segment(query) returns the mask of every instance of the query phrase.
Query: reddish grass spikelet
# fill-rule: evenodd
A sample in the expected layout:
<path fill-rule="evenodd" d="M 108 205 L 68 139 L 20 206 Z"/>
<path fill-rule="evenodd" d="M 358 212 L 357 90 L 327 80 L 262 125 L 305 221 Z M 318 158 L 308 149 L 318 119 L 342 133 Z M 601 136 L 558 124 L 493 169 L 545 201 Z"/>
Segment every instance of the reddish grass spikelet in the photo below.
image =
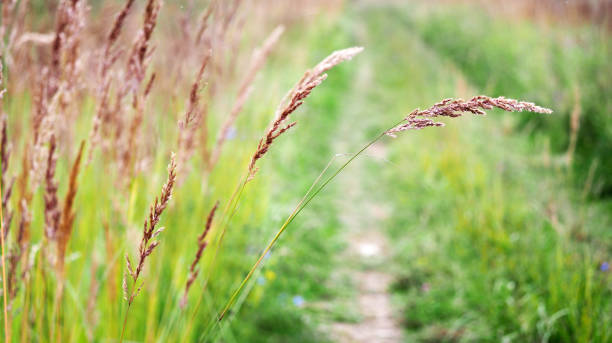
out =
<path fill-rule="evenodd" d="M 74 44 L 74 39 L 73 35 L 77 32 L 80 25 L 78 15 L 78 10 L 81 5 L 78 0 L 71 1 L 67 0 L 61 0 L 57 5 L 55 36 L 51 46 L 51 75 L 50 84 L 52 89 L 51 93 L 55 93 L 59 86 L 59 81 L 62 77 L 62 71 L 63 57 L 69 56 L 63 56 L 66 50 L 70 50 L 75 46 L 68 46 Z M 70 64 L 74 65 L 76 56 L 71 55 L 66 64 Z"/>
<path fill-rule="evenodd" d="M 148 97 L 152 89 L 154 84 L 157 77 L 157 73 L 153 72 L 150 77 L 148 82 L 146 84 L 145 89 L 143 93 L 143 97 L 146 98 Z"/>
<path fill-rule="evenodd" d="M 430 119 L 426 118 L 420 118 L 409 116 L 405 118 L 406 122 L 391 129 L 386 132 L 386 134 L 392 137 L 396 137 L 395 133 L 407 130 L 414 129 L 422 129 L 428 127 L 439 127 L 444 126 L 444 123 L 434 121 Z"/>
<path fill-rule="evenodd" d="M 29 266 L 25 260 L 21 272 L 19 270 L 20 262 L 26 257 L 27 245 L 27 234 L 30 222 L 31 222 L 31 216 L 28 210 L 26 201 L 22 200 L 21 205 L 21 218 L 18 227 L 16 242 L 9 254 L 8 259 L 9 260 L 8 267 L 7 286 L 9 298 L 9 308 L 10 305 L 17 295 L 19 287 L 19 281 L 23 281 L 27 275 Z"/>
<path fill-rule="evenodd" d="M 7 293 L 8 289 L 7 282 L 7 272 L 5 254 L 5 237 L 8 230 L 4 223 L 4 215 L 8 202 L 5 204 L 3 192 L 4 188 L 4 180 L 8 165 L 8 150 L 7 127 L 6 120 L 4 117 L 2 122 L 3 126 L 1 134 L 2 134 L 0 152 L 1 173 L 0 178 L 0 196 L 2 199 L 0 207 L 0 246 L 2 274 L 3 306 L 4 337 L 7 342 L 10 336 L 10 327 L 8 315 L 8 297 Z M 5 90 L 3 87 L 0 91 L 0 111 L 3 107 L 3 98 Z M 2 86 L 3 81 L 1 62 L 0 65 L 0 86 Z M 0 39 L 4 40 L 3 35 Z M 2 58 L 1 53 L 0 58 Z"/>
<path fill-rule="evenodd" d="M 30 146 L 26 146 L 23 153 L 21 166 L 22 171 L 18 180 L 17 183 L 20 196 L 20 220 L 17 233 L 17 242 L 18 246 L 25 250 L 30 238 L 30 230 L 29 230 L 32 219 L 29 209 L 33 196 L 29 188 L 30 164 Z"/>
<path fill-rule="evenodd" d="M 58 299 L 57 306 L 58 312 L 61 307 L 61 300 L 63 297 L 65 277 L 65 257 L 67 245 L 72 233 L 73 224 L 76 214 L 73 208 L 74 202 L 78 187 L 77 179 L 80 169 L 81 160 L 84 148 L 84 140 L 80 145 L 79 151 L 72 166 L 69 177 L 69 183 L 62 207 L 58 230 L 56 234 L 56 267 L 59 278 L 58 288 L 56 295 Z M 61 341 L 61 332 L 57 332 L 58 341 Z"/>
<path fill-rule="evenodd" d="M 144 84 L 146 88 L 141 90 L 154 49 L 150 46 L 152 35 L 157 24 L 157 20 L 161 5 L 161 0 L 148 0 L 145 8 L 142 25 L 131 48 L 126 67 L 122 89 L 118 90 L 113 117 L 116 138 L 114 144 L 119 156 L 118 163 L 121 170 L 127 171 L 122 181 L 126 184 L 128 179 L 140 170 L 136 167 L 138 155 L 143 140 L 139 135 L 144 118 L 144 105 L 146 98 L 148 84 Z M 132 97 L 131 102 L 133 113 L 131 120 L 127 121 L 121 110 L 123 100 L 129 93 Z"/>
<path fill-rule="evenodd" d="M 189 98 L 188 103 L 187 110 L 183 119 L 179 124 L 179 128 L 184 128 L 188 126 L 193 122 L 198 120 L 198 106 L 200 101 L 200 97 L 199 93 L 202 88 L 203 84 L 203 80 L 205 71 L 211 56 L 211 52 L 209 51 L 204 54 L 200 68 L 192 86 L 190 90 Z"/>
<path fill-rule="evenodd" d="M 110 57 L 112 48 L 118 39 L 120 35 L 125 21 L 135 1 L 136 0 L 127 0 L 123 8 L 117 15 L 113 24 L 112 28 L 109 33 L 106 42 L 104 63 L 108 63 L 114 61 Z M 108 64 L 104 64 L 102 71 L 108 71 L 109 66 Z"/>
<path fill-rule="evenodd" d="M 92 160 L 94 148 L 99 144 L 100 139 L 99 135 L 100 127 L 106 119 L 108 120 L 110 109 L 109 98 L 111 78 L 109 76 L 109 72 L 111 68 L 119 58 L 122 50 L 114 51 L 114 46 L 120 35 L 126 19 L 135 1 L 136 0 L 127 0 L 124 7 L 117 15 L 113 24 L 112 28 L 107 37 L 100 67 L 100 74 L 99 87 L 97 91 L 98 105 L 97 110 L 92 122 L 92 127 L 89 140 L 90 144 L 88 163 Z"/>
<path fill-rule="evenodd" d="M 19 265 L 24 259 L 28 248 L 29 234 L 29 227 L 31 220 L 31 215 L 28 210 L 28 205 L 32 198 L 31 194 L 27 191 L 29 173 L 30 169 L 29 164 L 29 148 L 26 147 L 22 156 L 22 171 L 17 181 L 17 187 L 21 198 L 19 202 L 20 212 L 20 217 L 15 237 L 14 244 L 10 250 L 8 256 L 8 263 L 7 288 L 9 305 L 9 309 L 17 294 L 19 286 L 19 281 L 24 280 L 28 271 L 28 265 L 25 260 L 23 266 L 19 272 Z M 6 129 L 7 125 L 4 120 L 3 125 L 0 153 L 2 157 L 2 178 L 0 181 L 0 187 L 4 192 L 2 200 L 2 209 L 4 214 L 9 213 L 8 200 L 10 196 L 10 191 L 4 191 L 7 183 L 5 179 L 8 165 L 8 161 L 7 134 Z M 4 238 L 6 238 L 10 227 L 10 220 L 7 220 L 5 215 L 4 224 Z M 8 217 L 13 215 L 12 211 Z"/>
<path fill-rule="evenodd" d="M 58 188 L 55 178 L 55 173 L 57 158 L 55 155 L 56 147 L 56 141 L 55 136 L 51 136 L 47 158 L 45 177 L 45 186 L 44 201 L 45 207 L 44 211 L 45 219 L 45 237 L 50 241 L 54 240 L 59 229 L 61 217 L 57 192 Z"/>
<path fill-rule="evenodd" d="M 5 43 L 5 37 L 7 30 L 10 26 L 13 18 L 13 12 L 17 2 L 16 0 L 9 0 L 7 1 L 3 1 L 2 6 L 2 21 L 0 24 L 0 38 L 1 36 L 0 46 L 2 49 L 2 51 L 5 51 L 4 47 Z"/>
<path fill-rule="evenodd" d="M 249 167 L 248 180 L 252 179 L 257 171 L 256 164 L 258 160 L 262 158 L 269 149 L 275 139 L 297 124 L 294 122 L 286 124 L 288 117 L 299 107 L 303 104 L 303 100 L 310 95 L 313 89 L 323 82 L 327 76 L 326 71 L 343 62 L 351 59 L 364 49 L 361 47 L 353 47 L 334 52 L 324 59 L 312 69 L 307 71 L 299 81 L 282 100 L 277 109 L 275 118 L 269 127 L 264 137 L 260 140 L 256 151 L 252 157 Z"/>
<path fill-rule="evenodd" d="M 50 142 L 52 135 L 57 141 L 57 124 L 59 120 L 57 108 L 59 97 L 57 92 L 53 97 L 51 94 L 51 78 L 48 68 L 44 68 L 38 76 L 37 83 L 39 87 L 35 88 L 32 125 L 33 129 L 33 146 L 32 150 L 30 176 L 32 186 L 32 190 L 36 190 L 45 177 L 46 166 L 48 161 L 48 155 L 49 149 L 45 146 Z"/>
<path fill-rule="evenodd" d="M 2 127 L 0 134 L 0 162 L 1 166 L 0 175 L 0 188 L 3 192 L 1 196 L 1 204 L 4 215 L 2 225 L 3 223 L 4 230 L 3 234 L 5 238 L 7 237 L 13 215 L 12 211 L 9 207 L 9 200 L 11 196 L 15 179 L 14 177 L 8 179 L 8 173 L 9 161 L 11 150 L 11 146 L 8 140 L 8 126 L 5 114 L 0 120 Z"/>
<path fill-rule="evenodd" d="M 208 3 L 207 7 L 203 11 L 199 21 L 200 25 L 197 33 L 194 37 L 195 39 L 194 43 L 196 44 L 200 43 L 203 37 L 209 26 L 208 20 L 212 15 L 216 8 L 217 0 L 213 0 Z"/>
<path fill-rule="evenodd" d="M 48 85 L 48 101 L 52 108 L 48 111 L 57 118 L 54 124 L 54 130 L 57 139 L 61 141 L 60 145 L 70 145 L 73 131 L 71 127 L 80 112 L 77 106 L 77 91 L 83 87 L 82 77 L 83 56 L 81 56 L 81 37 L 85 25 L 88 8 L 84 0 L 60 0 L 58 4 L 55 18 L 56 22 L 55 37 L 51 45 L 50 77 L 46 81 Z"/>
<path fill-rule="evenodd" d="M 219 205 L 219 202 L 217 201 L 209 213 L 204 229 L 202 233 L 197 240 L 198 249 L 189 270 L 189 274 L 184 293 L 182 298 L 180 302 L 180 307 L 183 308 L 187 305 L 187 296 L 190 288 L 197 277 L 199 273 L 198 264 L 202 256 L 203 252 L 206 247 L 208 243 L 206 239 L 209 232 L 211 228 L 214 216 Z"/>
<path fill-rule="evenodd" d="M 175 155 L 172 153 L 170 163 L 168 166 L 168 177 L 166 183 L 163 185 L 160 197 L 156 198 L 150 209 L 148 219 L 144 221 L 143 236 L 138 249 L 138 264 L 134 270 L 128 254 L 126 254 L 126 264 L 128 272 L 133 281 L 133 285 L 131 293 L 125 292 L 128 304 L 131 305 L 135 297 L 140 291 L 142 284 L 136 289 L 136 284 L 142 271 L 147 258 L 160 243 L 155 239 L 165 228 L 157 228 L 161 215 L 167 206 L 172 194 L 176 179 L 176 170 L 177 166 L 175 160 Z M 124 291 L 127 290 L 127 282 L 124 278 Z"/>
<path fill-rule="evenodd" d="M 183 117 L 178 123 L 179 132 L 178 143 L 178 164 L 181 169 L 179 174 L 183 177 L 186 177 L 188 162 L 195 150 L 195 139 L 196 131 L 206 112 L 206 110 L 200 106 L 200 91 L 203 85 L 204 74 L 212 53 L 209 50 L 204 56 L 199 70 L 190 91 L 186 112 Z"/>
<path fill-rule="evenodd" d="M 63 271 L 66 248 L 71 235 L 74 221 L 76 214 L 74 210 L 74 199 L 75 199 L 78 187 L 77 180 L 80 169 L 81 161 L 84 148 L 84 141 L 81 142 L 79 150 L 71 169 L 69 177 L 69 183 L 67 192 L 63 203 L 57 240 L 58 243 L 57 248 L 58 268 L 61 274 Z"/>
<path fill-rule="evenodd" d="M 529 102 L 520 101 L 503 97 L 492 98 L 487 96 L 482 95 L 474 97 L 468 101 L 461 99 L 446 99 L 425 110 L 421 110 L 417 109 L 404 118 L 404 122 L 390 129 L 385 132 L 388 136 L 395 137 L 395 133 L 412 129 L 421 129 L 426 127 L 439 126 L 443 126 L 443 123 L 436 122 L 428 118 L 443 117 L 449 117 L 453 118 L 461 116 L 465 113 L 471 113 L 477 115 L 486 115 L 485 110 L 497 108 L 510 112 L 520 112 L 524 111 L 548 114 L 552 113 L 552 110 L 538 106 L 533 103 Z"/>
<path fill-rule="evenodd" d="M 161 5 L 160 1 L 152 0 L 148 0 L 145 10 L 142 29 L 139 32 L 135 42 L 133 43 L 132 50 L 128 59 L 128 64 L 127 68 L 130 79 L 128 86 L 133 93 L 144 78 L 146 70 L 152 51 L 150 46 L 150 42 L 152 35 L 157 23 L 157 19 Z"/>

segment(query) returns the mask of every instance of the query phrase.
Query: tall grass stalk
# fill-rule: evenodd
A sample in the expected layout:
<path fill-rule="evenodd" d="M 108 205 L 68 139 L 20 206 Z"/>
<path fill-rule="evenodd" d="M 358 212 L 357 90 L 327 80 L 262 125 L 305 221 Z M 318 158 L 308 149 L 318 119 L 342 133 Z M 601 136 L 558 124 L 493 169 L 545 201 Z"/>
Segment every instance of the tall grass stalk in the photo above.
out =
<path fill-rule="evenodd" d="M 477 96 L 467 101 L 460 99 L 446 99 L 425 110 L 416 109 L 397 123 L 381 133 L 362 147 L 359 151 L 354 154 L 330 176 L 310 195 L 306 194 L 306 201 L 300 202 L 286 220 L 265 248 L 262 253 L 240 285 L 234 292 L 219 315 L 218 320 L 222 320 L 233 305 L 236 299 L 266 256 L 289 225 L 316 196 L 352 162 L 365 151 L 384 136 L 395 137 L 396 133 L 409 130 L 418 130 L 423 128 L 444 126 L 444 124 L 433 120 L 431 118 L 443 117 L 456 118 L 467 112 L 477 115 L 485 115 L 484 110 L 497 108 L 510 112 L 517 112 L 528 111 L 536 113 L 552 113 L 550 109 L 539 107 L 532 103 L 519 101 L 502 97 L 494 98 L 483 96 Z M 316 185 L 319 179 L 312 184 Z"/>
<path fill-rule="evenodd" d="M 294 210 L 292 214 L 295 214 L 300 205 L 305 201 L 307 197 L 320 180 L 331 166 L 336 159 L 340 155 L 335 155 L 327 164 L 315 180 L 311 185 Z M 215 329 L 219 322 L 218 320 L 214 320 L 211 324 L 199 337 L 200 340 L 204 339 L 208 334 Z M 195 318 L 197 312 L 205 294 L 205 292 L 202 292 L 192 318 L 191 324 Z M 236 200 L 237 201 L 239 200 L 241 192 L 245 187 L 247 182 L 241 184 L 242 185 L 240 193 Z M 190 325 L 186 331 L 188 335 L 192 326 Z"/>
<path fill-rule="evenodd" d="M 290 217 L 297 215 L 301 206 L 305 203 L 309 195 L 335 161 L 337 157 L 342 155 L 334 155 L 327 164 L 322 170 L 301 199 L 296 207 L 290 215 Z M 214 330 L 215 326 L 219 323 L 222 318 L 220 315 L 217 320 L 212 324 L 212 327 L 205 331 L 205 333 L 200 337 L 200 341 L 205 336 L 207 332 Z M 251 277 L 256 271 L 257 267 L 252 268 L 247 277 Z M 267 254 L 267 251 L 264 251 L 258 260 L 257 265 L 261 262 L 262 258 Z M 235 302 L 237 296 L 240 295 L 234 292 L 230 301 Z M 243 279 L 240 286 L 241 290 L 247 284 Z M 280 236 L 277 232 L 276 238 Z"/>
<path fill-rule="evenodd" d="M 353 161 L 388 132 L 388 130 L 386 130 L 363 146 L 359 151 L 355 153 L 329 177 L 311 194 L 310 194 L 334 161 L 337 156 L 334 156 L 315 180 L 303 197 L 265 248 L 257 260 L 239 286 L 234 292 L 219 315 L 217 320 L 221 321 L 226 315 L 233 305 L 235 301 L 254 273 L 258 268 L 265 257 L 269 252 L 289 225 L 314 198 L 340 173 Z M 404 119 L 388 129 L 390 129 L 402 123 Z"/>
<path fill-rule="evenodd" d="M 303 103 L 313 90 L 327 78 L 326 72 L 340 63 L 350 60 L 362 51 L 363 47 L 353 47 L 345 49 L 334 51 L 311 69 L 306 71 L 302 77 L 285 96 L 278 105 L 274 118 L 266 131 L 265 135 L 261 138 L 248 166 L 246 176 L 241 178 L 224 211 L 221 232 L 216 245 L 214 254 L 208 269 L 207 277 L 205 281 L 205 285 L 193 315 L 188 331 L 189 332 L 193 321 L 202 301 L 205 288 L 214 269 L 216 259 L 226 233 L 228 225 L 236 211 L 237 206 L 240 200 L 248 182 L 254 178 L 258 170 L 256 164 L 268 151 L 278 137 L 285 133 L 297 124 L 297 122 L 291 122 L 287 124 L 289 118 Z M 275 35 L 278 36 L 282 30 Z"/>
<path fill-rule="evenodd" d="M 5 342 L 10 342 L 9 334 L 8 315 L 8 311 L 7 296 L 8 298 L 7 289 L 6 277 L 5 256 L 4 225 L 4 220 L 3 215 L 2 206 L 0 206 L 0 234 L 1 256 L 2 269 L 3 291 L 3 307 L 5 335 Z M 2 194 L 2 187 L 0 183 L 0 198 Z"/>
<path fill-rule="evenodd" d="M 225 207 L 223 213 L 221 220 L 221 231 L 215 243 L 215 249 L 211 261 L 208 265 L 206 276 L 196 304 L 186 330 L 184 334 L 189 335 L 195 321 L 200 308 L 204 299 L 204 296 L 211 277 L 215 270 L 217 258 L 230 221 L 233 216 L 236 212 L 236 209 L 248 182 L 247 176 L 241 177 L 241 179 Z"/>
<path fill-rule="evenodd" d="M 122 286 L 123 288 L 124 297 L 128 304 L 125 315 L 121 332 L 120 342 L 123 341 L 130 308 L 135 298 L 142 289 L 144 282 L 142 282 L 138 285 L 139 278 L 142 272 L 147 259 L 159 244 L 158 236 L 164 231 L 164 227 L 157 228 L 162 214 L 166 208 L 172 196 L 173 190 L 176 180 L 176 172 L 177 166 L 174 153 L 171 153 L 170 162 L 167 168 L 168 176 L 166 182 L 163 186 L 159 197 L 156 197 L 150 208 L 148 217 L 144 222 L 142 238 L 138 248 L 138 260 L 135 269 L 127 253 L 126 256 L 126 262 L 127 272 L 124 277 Z M 132 287 L 128 287 L 128 275 L 132 280 Z"/>

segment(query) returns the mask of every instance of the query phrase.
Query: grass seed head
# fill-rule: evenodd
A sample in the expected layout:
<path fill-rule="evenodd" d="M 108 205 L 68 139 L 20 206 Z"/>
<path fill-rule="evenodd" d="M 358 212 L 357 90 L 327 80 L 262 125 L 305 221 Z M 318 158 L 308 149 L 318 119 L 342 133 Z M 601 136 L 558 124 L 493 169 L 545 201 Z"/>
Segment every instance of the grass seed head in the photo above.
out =
<path fill-rule="evenodd" d="M 58 236 L 57 254 L 60 271 L 63 271 L 63 267 L 67 244 L 70 238 L 76 213 L 74 209 L 74 202 L 78 187 L 77 180 L 80 168 L 85 141 L 83 141 L 80 146 L 79 151 L 72 166 L 69 177 L 69 181 L 68 190 L 65 196 L 61 214 Z"/>
<path fill-rule="evenodd" d="M 174 152 L 168 166 L 168 178 L 162 188 L 160 196 L 156 198 L 153 204 L 150 208 L 148 219 L 144 220 L 143 235 L 138 250 L 138 263 L 135 269 L 134 269 L 129 257 L 126 253 L 126 266 L 129 274 L 133 281 L 132 293 L 128 297 L 127 286 L 127 280 L 123 280 L 125 297 L 130 305 L 141 289 L 142 284 L 135 290 L 139 277 L 144 267 L 145 261 L 160 243 L 155 239 L 165 228 L 156 228 L 161 216 L 171 198 L 176 179 L 176 171 L 177 167 Z"/>
<path fill-rule="evenodd" d="M 197 266 L 207 245 L 206 238 L 211 228 L 214 217 L 220 203 L 217 201 L 209 213 L 206 222 L 202 235 L 198 236 L 197 242 L 198 248 L 194 259 L 191 265 L 189 270 L 189 274 L 184 293 L 182 298 L 180 302 L 180 307 L 183 308 L 187 305 L 187 296 L 190 288 L 197 277 L 199 273 Z"/>
<path fill-rule="evenodd" d="M 248 180 L 252 179 L 255 175 L 257 171 L 256 164 L 258 160 L 262 158 L 269 149 L 273 142 L 281 135 L 296 125 L 296 122 L 286 124 L 288 117 L 298 108 L 303 104 L 303 100 L 310 95 L 313 89 L 322 83 L 328 77 L 324 73 L 340 63 L 351 59 L 362 51 L 363 47 L 353 47 L 334 52 L 324 59 L 313 68 L 307 71 L 294 87 L 293 87 L 281 102 L 277 110 L 276 117 L 271 124 L 262 139 L 260 140 L 256 151 L 252 157 L 249 167 Z"/>
<path fill-rule="evenodd" d="M 487 96 L 482 95 L 474 97 L 468 101 L 461 99 L 445 99 L 429 108 L 424 110 L 417 109 L 404 118 L 404 122 L 392 128 L 385 132 L 388 136 L 395 137 L 398 132 L 415 129 L 421 129 L 426 127 L 443 126 L 443 123 L 437 122 L 429 118 L 442 117 L 448 117 L 453 118 L 461 116 L 465 113 L 471 113 L 477 115 L 486 115 L 485 110 L 497 108 L 510 112 L 520 112 L 524 111 L 548 114 L 552 113 L 552 110 L 538 106 L 533 103 L 529 102 L 520 101 L 503 97 L 492 98 Z"/>

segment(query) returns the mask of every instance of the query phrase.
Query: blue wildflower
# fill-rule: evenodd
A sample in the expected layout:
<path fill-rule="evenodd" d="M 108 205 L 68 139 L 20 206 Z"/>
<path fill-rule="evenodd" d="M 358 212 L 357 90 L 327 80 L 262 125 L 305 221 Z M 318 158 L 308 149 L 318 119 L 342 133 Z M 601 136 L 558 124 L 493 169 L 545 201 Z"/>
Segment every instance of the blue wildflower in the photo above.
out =
<path fill-rule="evenodd" d="M 237 137 L 237 131 L 235 127 L 233 126 L 232 125 L 229 129 L 227 134 L 226 137 L 227 140 L 231 140 Z"/>
<path fill-rule="evenodd" d="M 298 307 L 302 307 L 304 305 L 305 301 L 305 300 L 302 296 L 296 295 L 298 296 L 294 296 L 292 300 L 294 305 Z"/>

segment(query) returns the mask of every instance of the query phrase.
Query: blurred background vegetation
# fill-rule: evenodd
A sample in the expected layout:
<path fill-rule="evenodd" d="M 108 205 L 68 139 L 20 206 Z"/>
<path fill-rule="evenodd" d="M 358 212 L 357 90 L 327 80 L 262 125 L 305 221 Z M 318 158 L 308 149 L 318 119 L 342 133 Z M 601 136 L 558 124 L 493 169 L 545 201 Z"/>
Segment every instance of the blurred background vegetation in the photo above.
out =
<path fill-rule="evenodd" d="M 330 159 L 339 154 L 337 163 L 415 108 L 425 108 L 442 99 L 483 94 L 528 100 L 554 110 L 552 116 L 493 111 L 486 117 L 466 117 L 448 122 L 445 128 L 409 132 L 396 139 L 387 138 L 342 175 L 291 226 L 261 268 L 216 338 L 225 342 L 304 342 L 351 341 L 338 335 L 336 324 L 363 322 L 364 315 L 357 305 L 360 281 L 351 276 L 361 270 L 379 270 L 393 277 L 389 289 L 394 316 L 405 342 L 612 342 L 612 157 L 612 50 L 610 37 L 612 5 L 609 1 L 325 1 L 247 4 L 241 19 L 249 23 L 235 49 L 249 52 L 278 23 L 288 28 L 255 82 L 253 93 L 237 123 L 218 166 L 206 178 L 198 171 L 206 168 L 200 155 L 192 159 L 191 172 L 175 194 L 162 223 L 167 229 L 146 270 L 145 287 L 133 306 L 127 337 L 134 341 L 202 341 L 215 316 L 279 226 Z M 170 142 L 176 142 L 176 122 L 183 110 L 188 87 L 158 80 L 146 128 L 157 135 L 149 174 L 135 177 L 127 192 L 116 190 L 112 178 L 121 173 L 100 157 L 82 171 L 74 233 L 69 246 L 66 325 L 63 330 L 72 342 L 116 340 L 125 308 L 120 296 L 124 252 L 135 252 L 142 219 L 163 182 Z M 206 213 L 215 200 L 227 201 L 251 153 L 283 95 L 306 70 L 334 50 L 358 44 L 367 49 L 352 62 L 335 68 L 298 113 L 299 125 L 270 152 L 245 194 L 205 293 L 201 277 L 192 290 L 187 316 L 177 306 Z M 39 267 L 12 306 L 12 340 L 47 342 L 53 325 L 52 300 L 44 295 L 56 280 Z M 174 39 L 180 31 L 181 18 L 198 17 L 204 3 L 166 1 L 160 15 L 153 69 L 175 70 Z M 23 152 L 33 93 L 5 68 L 8 79 L 5 106 L 15 157 Z M 381 261 L 356 262 L 347 256 L 349 237 L 357 228 L 383 233 L 387 257 Z M 225 84 L 220 84 L 207 124 L 213 131 L 223 122 L 236 90 L 231 81 L 240 77 L 246 63 L 240 60 Z M 104 36 L 120 3 L 91 1 L 89 34 Z M 55 2 L 31 0 L 29 22 L 32 31 L 47 32 L 53 28 Z M 94 106 L 86 101 L 76 125 L 74 141 L 87 138 Z M 42 241 L 42 194 L 35 194 L 32 242 Z M 68 158 L 59 161 L 58 180 L 66 179 Z M 205 254 L 202 267 L 205 276 L 213 254 Z M 20 169 L 18 156 L 8 165 L 16 174 Z M 373 219 L 372 207 L 385 209 L 385 214 Z M 192 312 L 202 296 L 201 309 Z M 196 72 L 178 69 L 192 77 Z M 63 156 L 73 156 L 67 148 Z"/>

